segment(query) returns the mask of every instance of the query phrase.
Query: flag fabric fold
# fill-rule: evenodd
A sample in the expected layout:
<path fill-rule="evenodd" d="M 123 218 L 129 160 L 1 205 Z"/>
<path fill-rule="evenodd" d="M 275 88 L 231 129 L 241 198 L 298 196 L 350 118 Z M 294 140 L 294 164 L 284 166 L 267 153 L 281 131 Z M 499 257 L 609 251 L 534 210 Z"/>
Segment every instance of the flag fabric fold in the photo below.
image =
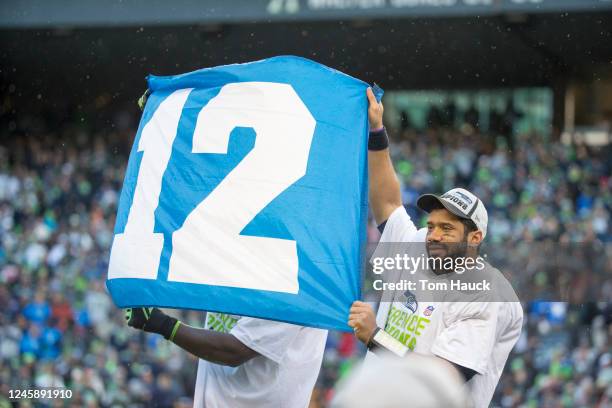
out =
<path fill-rule="evenodd" d="M 285 56 L 248 63 L 209 68 L 174 76 L 148 76 L 149 93 L 129 159 L 118 210 L 109 264 L 107 287 L 117 307 L 151 306 L 212 311 L 269 319 L 321 328 L 348 330 L 346 322 L 351 303 L 359 298 L 367 213 L 367 114 L 366 83 L 307 59 Z"/>

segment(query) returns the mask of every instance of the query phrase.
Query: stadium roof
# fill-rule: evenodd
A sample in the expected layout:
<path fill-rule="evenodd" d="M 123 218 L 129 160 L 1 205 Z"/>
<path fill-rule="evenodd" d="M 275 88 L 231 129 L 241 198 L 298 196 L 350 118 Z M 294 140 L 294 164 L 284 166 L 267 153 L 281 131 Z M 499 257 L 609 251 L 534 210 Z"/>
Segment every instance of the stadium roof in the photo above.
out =
<path fill-rule="evenodd" d="M 314 21 L 365 18 L 369 19 L 419 17 L 476 16 L 485 17 L 511 13 L 594 12 L 612 8 L 612 0 L 230 0 L 208 0 L 204 2 L 197 0 L 78 0 L 5 0 L 0 3 L 0 28 L 36 28 L 65 26 L 78 27 L 106 26 L 163 25 L 289 21 Z"/>
<path fill-rule="evenodd" d="M 148 74 L 169 75 L 211 66 L 255 60 L 272 56 L 292 54 L 310 58 L 369 82 L 377 82 L 387 89 L 474 88 L 541 85 L 558 86 L 571 79 L 582 78 L 592 82 L 601 67 L 609 72 L 612 65 L 612 12 L 563 13 L 477 17 L 450 17 L 442 18 L 347 20 L 292 23 L 204 24 L 199 25 L 143 26 L 79 29 L 20 29 L 0 30 L 0 91 L 12 85 L 29 102 L 40 93 L 46 101 L 55 94 L 72 95 L 79 100 L 105 92 L 120 100 L 137 98 L 145 86 L 144 78 Z"/>

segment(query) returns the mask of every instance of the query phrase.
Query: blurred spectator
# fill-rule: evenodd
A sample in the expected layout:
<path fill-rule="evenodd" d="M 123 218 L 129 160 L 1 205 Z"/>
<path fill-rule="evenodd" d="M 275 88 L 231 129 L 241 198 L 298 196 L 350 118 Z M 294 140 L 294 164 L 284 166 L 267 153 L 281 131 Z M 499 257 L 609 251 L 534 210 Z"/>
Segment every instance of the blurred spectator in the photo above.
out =
<path fill-rule="evenodd" d="M 64 125 L 47 129 L 41 119 L 22 117 L 13 133 L 0 135 L 0 395 L 6 395 L 8 389 L 27 389 L 39 384 L 60 384 L 74 391 L 73 406 L 190 406 L 196 370 L 196 359 L 156 336 L 136 332 L 126 327 L 122 316 L 109 299 L 104 284 L 118 201 L 134 132 L 129 124 L 135 122 L 126 111 L 119 113 L 121 126 L 107 126 L 103 133 L 84 120 L 82 126 Z M 423 192 L 443 192 L 455 186 L 466 187 L 481 197 L 490 209 L 488 242 L 505 251 L 506 269 L 514 274 L 513 284 L 528 290 L 530 299 L 564 290 L 572 296 L 572 303 L 561 307 L 544 302 L 523 305 L 527 312 L 524 333 L 510 358 L 493 400 L 495 406 L 609 406 L 612 392 L 611 342 L 612 334 L 611 230 L 612 186 L 609 146 L 598 151 L 582 145 L 564 145 L 532 133 L 496 140 L 494 135 L 464 134 L 448 126 L 456 108 L 445 107 L 443 112 L 435 107 L 427 117 L 434 128 L 418 134 L 411 127 L 407 115 L 400 136 L 390 149 L 402 184 L 403 201 L 410 205 Z M 332 399 L 334 383 L 350 373 L 366 351 L 351 334 L 331 332 L 312 406 L 324 406 Z M 566 243 L 568 250 L 550 253 L 542 249 L 537 257 L 529 250 L 547 242 Z M 517 115 L 510 106 L 504 114 L 498 113 L 496 126 L 510 128 Z M 182 318 L 197 326 L 203 321 L 202 313 L 182 311 Z M 373 243 L 381 236 L 370 219 L 367 238 Z M 417 223 L 422 223 L 423 215 L 409 205 L 408 210 Z M 585 266 L 601 275 L 582 273 Z M 553 268 L 546 266 L 551 257 L 557 260 Z M 372 300 L 372 293 L 364 292 L 365 299 Z"/>
<path fill-rule="evenodd" d="M 47 301 L 46 301 L 44 292 L 40 290 L 36 292 L 34 301 L 26 305 L 23 311 L 23 315 L 29 320 L 35 323 L 43 323 L 49 318 L 51 311 L 50 307 Z"/>
<path fill-rule="evenodd" d="M 392 356 L 384 356 L 380 358 L 376 358 L 366 367 L 360 366 L 338 385 L 338 392 L 332 403 L 332 407 L 339 408 L 436 408 L 440 407 L 455 408 L 467 408 L 469 400 L 459 372 L 449 363 L 439 358 L 412 353 L 402 359 Z"/>

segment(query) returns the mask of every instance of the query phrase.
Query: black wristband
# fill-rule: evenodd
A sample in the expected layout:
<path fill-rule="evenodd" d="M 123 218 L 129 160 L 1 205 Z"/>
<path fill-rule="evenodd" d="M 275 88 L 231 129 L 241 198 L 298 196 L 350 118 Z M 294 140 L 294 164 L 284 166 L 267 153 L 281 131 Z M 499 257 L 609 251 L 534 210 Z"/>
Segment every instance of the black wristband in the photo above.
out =
<path fill-rule="evenodd" d="M 383 330 L 377 327 L 368 342 L 367 346 L 369 350 L 375 353 L 391 353 L 402 358 L 408 350 L 408 348 L 401 343 Z"/>
<path fill-rule="evenodd" d="M 373 340 L 376 335 L 380 329 L 380 327 L 377 327 L 372 334 L 366 345 L 366 348 L 367 346 L 368 350 L 372 350 L 378 346 Z"/>
<path fill-rule="evenodd" d="M 164 321 L 161 327 L 160 333 L 166 340 L 170 340 L 173 336 L 173 332 L 175 328 L 175 326 L 178 320 L 175 318 L 168 316 L 167 317 Z"/>
<path fill-rule="evenodd" d="M 368 150 L 377 151 L 386 149 L 389 145 L 389 141 L 385 126 L 380 129 L 375 131 L 370 131 L 369 133 L 368 146 Z"/>
<path fill-rule="evenodd" d="M 153 308 L 150 316 L 147 320 L 143 328 L 145 331 L 160 334 L 165 338 L 169 340 L 172 335 L 174 328 L 177 322 L 177 319 L 173 317 L 167 315 L 157 308 Z"/>

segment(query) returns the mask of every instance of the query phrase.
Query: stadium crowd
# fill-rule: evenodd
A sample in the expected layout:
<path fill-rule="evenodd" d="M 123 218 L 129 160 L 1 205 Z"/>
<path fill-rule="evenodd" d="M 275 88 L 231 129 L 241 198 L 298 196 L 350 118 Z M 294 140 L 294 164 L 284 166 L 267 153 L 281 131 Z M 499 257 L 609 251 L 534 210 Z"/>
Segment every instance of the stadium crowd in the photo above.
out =
<path fill-rule="evenodd" d="M 133 136 L 134 118 L 122 116 L 108 130 L 96 132 L 91 124 L 67 125 L 53 129 L 33 118 L 12 123 L 0 137 L 0 407 L 10 406 L 7 390 L 47 387 L 69 387 L 73 392 L 70 407 L 144 406 L 175 407 L 191 406 L 197 360 L 156 335 L 147 334 L 128 328 L 107 294 L 104 283 L 119 194 Z M 600 268 L 603 274 L 586 283 L 580 297 L 569 303 L 538 301 L 539 292 L 529 295 L 533 301 L 525 303 L 526 319 L 523 335 L 511 356 L 492 402 L 501 407 L 538 407 L 605 406 L 612 403 L 612 291 L 610 254 L 612 197 L 610 151 L 595 152 L 584 146 L 567 146 L 530 133 L 514 137 L 511 151 L 507 138 L 476 132 L 462 132 L 446 127 L 432 127 L 424 131 L 398 130 L 392 149 L 395 165 L 402 183 L 403 199 L 415 220 L 424 218 L 412 204 L 422 192 L 441 192 L 459 184 L 471 189 L 487 203 L 490 215 L 488 241 L 507 252 L 508 259 L 522 243 L 550 242 L 576 244 L 606 252 L 608 256 L 586 257 L 576 268 Z M 334 332 L 329 335 L 324 361 L 311 406 L 326 406 L 333 393 L 333 386 L 365 353 L 352 334 Z M 551 289 L 549 283 L 559 281 L 556 271 L 537 263 L 513 283 Z M 194 326 L 203 323 L 202 312 L 182 311 L 181 316 Z M 377 228 L 370 222 L 367 239 L 374 243 L 378 238 Z"/>

